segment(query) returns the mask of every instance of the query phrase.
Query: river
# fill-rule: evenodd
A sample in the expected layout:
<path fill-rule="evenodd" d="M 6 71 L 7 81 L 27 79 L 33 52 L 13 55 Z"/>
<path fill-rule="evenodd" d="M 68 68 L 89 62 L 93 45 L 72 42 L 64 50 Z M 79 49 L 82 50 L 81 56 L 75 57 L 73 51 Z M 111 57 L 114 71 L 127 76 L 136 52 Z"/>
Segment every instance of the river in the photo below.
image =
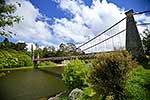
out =
<path fill-rule="evenodd" d="M 49 97 L 54 95 L 60 92 L 65 90 L 66 89 L 62 80 L 61 79 L 61 74 L 63 71 L 63 67 L 53 67 L 55 68 L 51 68 L 33 69 L 28 69 L 20 70 L 10 71 L 9 73 L 2 77 L 0 77 L 0 100 L 37 100 L 40 98 L 45 97 Z"/>

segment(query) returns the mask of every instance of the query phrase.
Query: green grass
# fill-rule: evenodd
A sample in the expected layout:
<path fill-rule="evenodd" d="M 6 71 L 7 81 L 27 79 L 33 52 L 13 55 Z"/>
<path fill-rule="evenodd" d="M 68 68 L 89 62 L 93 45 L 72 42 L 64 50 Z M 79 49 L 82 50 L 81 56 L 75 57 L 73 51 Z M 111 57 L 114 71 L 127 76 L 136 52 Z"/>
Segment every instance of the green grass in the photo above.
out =
<path fill-rule="evenodd" d="M 6 68 L 0 69 L 0 71 L 11 71 L 15 70 L 28 69 L 33 69 L 35 67 L 31 66 L 25 66 L 27 67 L 23 67 L 11 68 Z"/>
<path fill-rule="evenodd" d="M 128 94 L 131 98 L 131 100 L 150 100 L 150 94 L 149 96 L 150 92 L 150 69 L 144 69 L 144 68 L 140 66 L 140 67 L 137 68 L 133 70 L 130 74 L 130 78 L 127 83 L 127 88 L 126 86 L 128 93 Z"/>
<path fill-rule="evenodd" d="M 24 67 L 9 68 L 6 68 L 0 69 L 0 73 L 2 71 L 8 71 L 19 70 L 23 69 L 21 70 L 26 69 L 34 69 L 34 66 L 26 66 Z M 54 65 L 56 66 L 44 65 L 39 65 L 38 68 L 46 68 L 53 67 L 57 67 L 57 64 Z"/>
<path fill-rule="evenodd" d="M 45 62 L 41 62 L 40 61 L 39 66 L 42 66 L 53 67 L 57 66 L 57 64 L 51 61 L 43 61 Z"/>

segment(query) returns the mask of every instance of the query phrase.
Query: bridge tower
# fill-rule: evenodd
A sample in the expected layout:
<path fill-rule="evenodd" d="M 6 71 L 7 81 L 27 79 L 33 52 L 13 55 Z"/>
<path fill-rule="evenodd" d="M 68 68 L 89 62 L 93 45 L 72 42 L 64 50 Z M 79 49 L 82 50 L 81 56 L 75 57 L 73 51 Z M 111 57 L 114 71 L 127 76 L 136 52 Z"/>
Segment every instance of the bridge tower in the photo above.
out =
<path fill-rule="evenodd" d="M 133 14 L 134 13 L 133 10 L 130 10 L 125 13 L 127 18 L 126 21 L 126 50 L 130 52 L 133 56 L 137 58 L 142 57 L 144 57 L 144 52 L 142 42 L 137 28 L 136 23 L 134 19 Z"/>

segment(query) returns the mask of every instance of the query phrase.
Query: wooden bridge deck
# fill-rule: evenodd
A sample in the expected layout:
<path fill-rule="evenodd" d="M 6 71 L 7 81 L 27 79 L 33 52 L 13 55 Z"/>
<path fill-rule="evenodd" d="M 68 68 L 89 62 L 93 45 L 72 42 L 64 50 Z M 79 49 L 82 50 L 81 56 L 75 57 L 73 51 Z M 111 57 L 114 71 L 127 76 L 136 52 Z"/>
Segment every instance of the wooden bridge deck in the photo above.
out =
<path fill-rule="evenodd" d="M 58 57 L 53 57 L 45 58 L 35 59 L 32 61 L 58 61 L 69 60 L 78 58 L 79 59 L 86 59 L 95 58 L 95 53 L 91 53 L 89 54 L 82 55 L 72 56 Z"/>

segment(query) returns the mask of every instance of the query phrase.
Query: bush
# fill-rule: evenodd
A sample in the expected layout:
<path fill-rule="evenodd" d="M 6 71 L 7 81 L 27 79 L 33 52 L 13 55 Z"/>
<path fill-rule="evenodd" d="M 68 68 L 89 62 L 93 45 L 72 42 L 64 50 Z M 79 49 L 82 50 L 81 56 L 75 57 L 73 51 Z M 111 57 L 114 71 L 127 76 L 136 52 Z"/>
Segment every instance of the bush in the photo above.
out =
<path fill-rule="evenodd" d="M 43 61 L 45 62 L 40 62 L 39 66 L 46 66 L 55 67 L 57 64 L 51 61 Z"/>
<path fill-rule="evenodd" d="M 0 50 L 0 66 L 1 70 L 3 68 L 10 68 L 17 67 L 28 66 L 32 65 L 32 62 L 31 57 L 22 52 L 18 52 L 14 50 L 7 50 L 9 51 Z"/>
<path fill-rule="evenodd" d="M 75 88 L 81 88 L 85 86 L 86 84 L 86 75 L 88 70 L 86 66 L 86 63 L 83 61 L 77 59 L 75 60 L 71 60 L 70 63 L 69 63 L 64 67 L 64 71 L 62 75 L 63 78 L 62 79 L 65 83 L 69 90 L 71 90 Z"/>
<path fill-rule="evenodd" d="M 93 69 L 90 74 L 89 79 L 89 81 L 96 92 L 97 93 L 100 95 L 101 93 L 104 97 L 105 98 L 107 96 L 113 96 L 115 100 L 119 100 L 124 98 L 126 97 L 125 90 L 125 84 L 128 77 L 128 72 L 136 65 L 135 61 L 132 60 L 132 56 L 126 51 L 122 51 L 118 52 L 106 53 L 97 55 L 97 56 L 93 63 Z"/>
<path fill-rule="evenodd" d="M 87 100 L 92 97 L 96 94 L 94 90 L 92 88 L 88 87 L 87 87 L 83 89 L 83 97 L 82 98 L 83 100 Z"/>

